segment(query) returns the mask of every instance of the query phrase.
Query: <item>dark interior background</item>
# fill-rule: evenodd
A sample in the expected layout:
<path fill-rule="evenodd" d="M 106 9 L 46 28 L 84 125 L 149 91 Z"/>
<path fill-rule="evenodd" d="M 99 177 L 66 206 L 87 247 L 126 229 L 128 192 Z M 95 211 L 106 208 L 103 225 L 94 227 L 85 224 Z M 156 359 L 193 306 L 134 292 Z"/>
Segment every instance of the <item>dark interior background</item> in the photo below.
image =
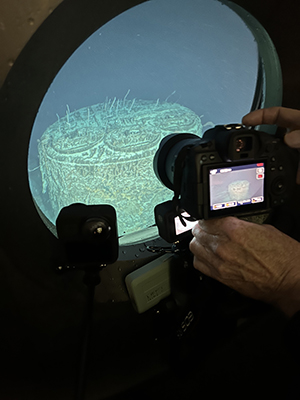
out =
<path fill-rule="evenodd" d="M 299 368 L 282 343 L 282 335 L 286 322 L 285 317 L 271 308 L 258 307 L 257 311 L 228 336 L 225 325 L 215 325 L 214 315 L 204 321 L 217 329 L 211 337 L 192 338 L 199 361 L 187 358 L 184 366 L 180 357 L 171 361 L 173 369 L 169 370 L 169 360 L 164 357 L 164 349 L 154 350 L 158 354 L 157 365 L 151 359 L 150 380 L 140 372 L 140 367 L 152 350 L 151 346 L 147 348 L 152 339 L 152 322 L 145 317 L 128 316 L 128 307 L 123 305 L 117 325 L 109 314 L 109 310 L 105 310 L 110 326 L 109 343 L 98 340 L 103 326 L 96 326 L 93 338 L 94 354 L 89 372 L 87 399 L 111 398 L 112 392 L 116 393 L 114 398 L 149 399 L 154 397 L 160 399 L 209 399 L 230 394 L 232 398 L 286 398 L 293 380 L 299 372 Z M 77 351 L 73 331 L 74 315 L 78 316 L 79 322 L 82 311 L 78 304 L 84 300 L 84 292 L 79 296 L 74 304 L 70 302 L 65 304 L 66 320 L 70 320 L 70 328 L 54 338 L 50 334 L 47 336 L 24 317 L 22 307 L 12 310 L 8 298 L 11 294 L 5 289 L 1 292 L 2 346 L 1 368 L 3 372 L 0 391 L 2 400 L 39 399 L 73 399 L 73 375 Z M 283 78 L 283 106 L 300 109 L 300 76 L 299 72 L 300 54 L 300 32 L 299 28 L 300 2 L 293 0 L 278 1 L 266 0 L 240 0 L 235 2 L 250 12 L 264 26 L 274 43 L 281 62 Z M 33 294 L 24 274 L 11 267 L 11 254 L 2 252 L 1 259 L 3 281 L 9 277 L 14 283 L 14 295 L 22 305 L 23 297 L 37 296 L 33 312 L 42 314 L 52 307 L 53 316 L 58 312 L 50 301 L 46 301 L 42 293 L 48 289 L 36 282 L 39 289 Z M 124 383 L 126 373 L 136 378 L 137 388 L 130 388 L 132 382 Z M 141 339 L 139 329 L 132 325 L 132 321 L 138 326 L 142 325 L 149 329 Z M 118 386 L 130 391 L 118 395 Z M 102 313 L 101 306 L 96 305 L 96 313 Z M 52 325 L 48 331 L 57 332 Z M 154 370 L 161 372 L 156 377 Z M 111 392 L 107 387 L 115 387 Z M 78 0 L 74 1 L 74 10 Z M 59 37 L 57 44 L 59 52 Z M 137 353 L 136 358 L 131 355 Z"/>
<path fill-rule="evenodd" d="M 300 108 L 299 96 L 300 82 L 298 67 L 300 59 L 300 55 L 298 50 L 300 45 L 300 34 L 297 25 L 297 21 L 300 15 L 300 5 L 297 1 L 289 0 L 284 2 L 278 1 L 265 0 L 261 1 L 257 0 L 252 1 L 248 0 L 237 0 L 233 2 L 238 4 L 248 11 L 262 24 L 269 34 L 277 50 L 281 63 L 283 78 L 283 106 L 293 108 Z"/>

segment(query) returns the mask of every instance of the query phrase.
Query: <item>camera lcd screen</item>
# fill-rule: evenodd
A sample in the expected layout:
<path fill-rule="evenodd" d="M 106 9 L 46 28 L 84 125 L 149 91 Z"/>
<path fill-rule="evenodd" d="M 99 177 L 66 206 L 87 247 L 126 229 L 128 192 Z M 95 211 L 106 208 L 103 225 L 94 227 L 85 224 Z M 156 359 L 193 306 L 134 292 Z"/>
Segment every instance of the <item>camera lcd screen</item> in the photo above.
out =
<path fill-rule="evenodd" d="M 181 222 L 179 217 L 175 217 L 174 221 L 175 225 L 175 234 L 178 235 L 179 235 L 193 228 L 193 226 L 198 222 L 196 221 L 189 221 L 185 219 L 186 225 L 185 227 Z M 182 215 L 184 217 L 190 217 L 190 216 L 187 212 L 183 212 Z"/>
<path fill-rule="evenodd" d="M 231 209 L 235 207 L 246 206 L 262 203 L 264 202 L 265 162 L 262 162 L 257 163 L 219 168 L 209 169 L 210 208 L 211 212 L 222 210 Z"/>

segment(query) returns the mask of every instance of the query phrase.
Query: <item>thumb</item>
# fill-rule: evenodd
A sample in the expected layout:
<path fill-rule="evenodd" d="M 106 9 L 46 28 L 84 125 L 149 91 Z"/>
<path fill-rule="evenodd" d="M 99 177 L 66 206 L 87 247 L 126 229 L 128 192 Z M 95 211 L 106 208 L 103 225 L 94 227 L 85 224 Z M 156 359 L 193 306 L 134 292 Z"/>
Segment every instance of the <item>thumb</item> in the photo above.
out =
<path fill-rule="evenodd" d="M 284 141 L 288 146 L 292 148 L 296 148 L 300 149 L 300 130 L 295 130 L 291 132 L 286 134 L 284 137 Z"/>

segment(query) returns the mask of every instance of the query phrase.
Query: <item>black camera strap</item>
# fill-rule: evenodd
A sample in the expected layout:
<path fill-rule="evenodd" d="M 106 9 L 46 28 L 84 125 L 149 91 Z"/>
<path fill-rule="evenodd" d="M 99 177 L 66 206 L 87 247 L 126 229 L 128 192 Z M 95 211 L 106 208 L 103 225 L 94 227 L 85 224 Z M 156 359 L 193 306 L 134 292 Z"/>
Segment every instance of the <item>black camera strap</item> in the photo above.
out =
<path fill-rule="evenodd" d="M 186 156 L 188 151 L 191 147 L 189 144 L 181 149 L 176 158 L 174 165 L 174 178 L 173 182 L 174 186 L 173 192 L 174 190 L 174 196 L 172 200 L 176 214 L 179 218 L 182 225 L 186 227 L 186 223 L 184 220 L 183 216 L 181 215 L 180 202 L 181 190 L 181 186 L 183 171 L 185 164 Z M 184 217 L 187 219 L 189 218 Z"/>

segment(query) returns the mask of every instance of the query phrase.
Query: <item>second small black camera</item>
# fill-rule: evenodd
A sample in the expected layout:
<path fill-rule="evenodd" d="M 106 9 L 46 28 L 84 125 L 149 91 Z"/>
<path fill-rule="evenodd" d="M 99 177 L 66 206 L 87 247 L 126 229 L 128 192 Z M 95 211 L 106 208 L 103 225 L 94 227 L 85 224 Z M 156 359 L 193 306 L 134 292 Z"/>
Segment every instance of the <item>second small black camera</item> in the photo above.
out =
<path fill-rule="evenodd" d="M 77 203 L 63 208 L 58 215 L 56 222 L 58 237 L 64 245 L 66 256 L 66 262 L 72 265 L 83 267 L 95 266 L 107 264 L 112 264 L 117 260 L 119 247 L 118 246 L 117 219 L 115 209 L 109 205 L 88 205 Z"/>

